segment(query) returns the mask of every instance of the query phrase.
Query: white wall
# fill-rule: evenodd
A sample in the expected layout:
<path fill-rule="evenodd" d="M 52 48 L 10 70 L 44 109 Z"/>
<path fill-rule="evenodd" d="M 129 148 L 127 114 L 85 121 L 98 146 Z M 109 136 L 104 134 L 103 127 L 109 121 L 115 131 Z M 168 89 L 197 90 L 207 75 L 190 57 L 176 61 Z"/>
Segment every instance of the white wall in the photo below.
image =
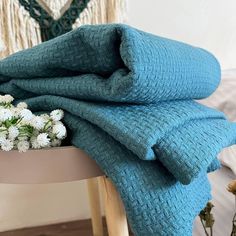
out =
<path fill-rule="evenodd" d="M 187 42 L 194 45 L 202 47 L 211 51 L 217 56 L 221 64 L 223 69 L 236 67 L 236 13 L 235 15 L 236 4 L 236 0 L 229 0 L 225 1 L 221 0 L 144 0 L 129 0 L 130 15 L 129 16 L 131 24 L 146 31 L 163 36 Z"/>
<path fill-rule="evenodd" d="M 184 41 L 199 46 L 203 47 L 215 53 L 220 60 L 223 68 L 227 68 L 236 67 L 236 13 L 235 15 L 236 4 L 235 0 L 151 0 L 129 0 L 129 13 L 130 24 L 142 29 L 156 34 Z M 87 194 L 84 182 L 80 183 L 76 182 L 75 183 L 44 185 L 6 185 L 0 184 L 0 231 L 10 229 L 65 221 L 84 218 L 88 218 L 89 214 L 87 200 Z"/>
<path fill-rule="evenodd" d="M 89 218 L 89 211 L 87 197 L 87 190 L 84 181 L 80 182 L 42 185 L 14 185 L 0 184 L 0 232 L 12 229 L 34 226 L 74 220 L 80 219 Z"/>

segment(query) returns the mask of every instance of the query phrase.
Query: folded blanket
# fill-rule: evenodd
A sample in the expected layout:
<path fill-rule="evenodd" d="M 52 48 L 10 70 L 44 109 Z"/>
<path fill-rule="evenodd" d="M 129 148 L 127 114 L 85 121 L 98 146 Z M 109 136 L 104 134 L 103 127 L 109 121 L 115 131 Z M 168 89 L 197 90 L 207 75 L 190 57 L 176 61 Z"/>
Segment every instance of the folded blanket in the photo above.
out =
<path fill-rule="evenodd" d="M 235 143 L 236 125 L 227 121 L 224 114 L 199 104 L 192 100 L 209 96 L 218 86 L 220 79 L 220 67 L 214 56 L 202 49 L 146 33 L 127 26 L 115 25 L 83 26 L 78 29 L 30 49 L 20 52 L 0 61 L 0 93 L 10 93 L 20 100 L 25 99 L 33 111 L 47 111 L 59 107 L 66 111 L 65 122 L 70 130 L 71 143 L 87 152 L 101 167 L 112 180 L 121 194 L 133 232 L 138 236 L 188 236 L 192 235 L 192 221 L 210 198 L 210 189 L 206 174 L 207 170 L 213 170 L 220 167 L 215 155 L 223 148 Z"/>
<path fill-rule="evenodd" d="M 236 70 L 234 69 L 228 69 L 230 70 L 226 70 L 222 71 L 222 76 L 221 74 L 222 79 L 216 91 L 209 97 L 205 99 L 199 100 L 200 103 L 210 107 L 218 109 L 223 112 L 225 113 L 229 120 L 236 122 Z M 219 154 L 218 158 L 222 164 L 230 168 L 234 173 L 236 176 L 236 145 L 233 145 L 233 146 L 226 148 Z"/>

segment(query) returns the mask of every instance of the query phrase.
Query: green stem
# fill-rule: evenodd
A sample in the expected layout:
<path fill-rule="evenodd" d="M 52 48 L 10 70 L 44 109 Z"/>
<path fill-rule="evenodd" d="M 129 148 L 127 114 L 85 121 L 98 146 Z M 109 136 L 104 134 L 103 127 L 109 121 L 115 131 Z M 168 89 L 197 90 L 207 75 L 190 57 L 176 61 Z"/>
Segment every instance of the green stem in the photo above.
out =
<path fill-rule="evenodd" d="M 48 120 L 46 124 L 44 126 L 43 130 L 44 132 L 47 131 L 47 129 L 51 126 L 47 127 L 51 122 L 51 120 Z"/>
<path fill-rule="evenodd" d="M 2 127 L 0 130 L 0 132 L 3 131 L 7 131 L 7 128 L 3 129 Z"/>
<path fill-rule="evenodd" d="M 20 123 L 22 120 L 22 118 L 19 118 L 16 123 L 16 125 Z"/>

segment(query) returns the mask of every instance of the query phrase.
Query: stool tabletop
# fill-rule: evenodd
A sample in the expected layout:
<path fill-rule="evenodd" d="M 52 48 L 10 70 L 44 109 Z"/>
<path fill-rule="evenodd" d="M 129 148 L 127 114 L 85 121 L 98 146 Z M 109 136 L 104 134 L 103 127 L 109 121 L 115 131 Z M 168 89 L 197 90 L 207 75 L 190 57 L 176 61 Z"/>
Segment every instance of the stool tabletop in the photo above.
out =
<path fill-rule="evenodd" d="M 67 146 L 65 147 L 58 147 L 45 149 L 33 150 L 29 150 L 24 153 L 20 153 L 16 150 L 11 151 L 7 152 L 4 151 L 0 151 L 0 183 L 17 184 L 43 184 L 54 183 L 69 182 L 79 180 L 87 179 L 104 175 L 102 171 L 98 166 L 95 161 L 90 158 L 84 151 L 78 148 L 71 146 Z"/>

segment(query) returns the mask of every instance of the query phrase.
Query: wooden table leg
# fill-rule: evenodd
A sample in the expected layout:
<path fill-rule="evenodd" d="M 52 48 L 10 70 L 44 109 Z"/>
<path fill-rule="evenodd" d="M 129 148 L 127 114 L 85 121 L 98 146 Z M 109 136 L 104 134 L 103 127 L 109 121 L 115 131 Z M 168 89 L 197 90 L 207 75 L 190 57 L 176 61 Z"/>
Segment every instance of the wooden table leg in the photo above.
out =
<path fill-rule="evenodd" d="M 92 179 L 87 179 L 87 184 L 89 200 L 91 213 L 91 217 L 93 230 L 93 236 L 103 236 L 103 228 L 101 211 L 100 200 L 98 183 L 97 178 L 90 178 Z"/>
<path fill-rule="evenodd" d="M 106 177 L 101 177 L 99 178 L 103 194 L 104 204 L 107 224 L 109 236 L 129 236 L 128 226 L 127 221 L 125 210 L 121 199 L 120 196 L 112 182 Z"/>

